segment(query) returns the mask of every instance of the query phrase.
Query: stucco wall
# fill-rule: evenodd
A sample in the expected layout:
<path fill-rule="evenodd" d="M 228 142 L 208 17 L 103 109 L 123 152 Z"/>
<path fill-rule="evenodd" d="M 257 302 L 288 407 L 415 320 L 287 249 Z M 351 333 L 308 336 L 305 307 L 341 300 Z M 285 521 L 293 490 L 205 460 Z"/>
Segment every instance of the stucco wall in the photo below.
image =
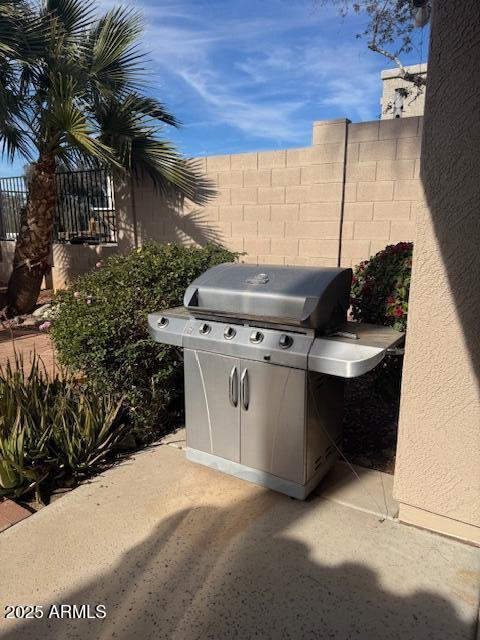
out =
<path fill-rule="evenodd" d="M 64 244 L 54 244 L 50 261 L 53 266 L 50 275 L 46 277 L 42 287 L 53 287 L 57 289 L 66 287 L 76 276 L 94 268 L 97 261 L 105 258 L 114 253 L 118 253 L 119 249 L 118 245 L 87 246 Z M 11 241 L 0 241 L 0 284 L 6 284 L 11 274 L 15 243 Z"/>
<path fill-rule="evenodd" d="M 462 3 L 436 3 L 433 16 L 421 166 L 421 176 L 427 204 L 419 209 L 410 302 L 409 324 L 403 381 L 397 463 L 395 477 L 395 494 L 400 503 L 400 517 L 403 521 L 430 527 L 480 543 L 480 285 L 480 179 L 480 125 L 479 112 L 480 78 L 477 72 L 477 61 L 480 56 L 480 6 L 477 0 L 466 0 Z"/>
<path fill-rule="evenodd" d="M 117 243 L 109 245 L 86 245 L 54 244 L 50 260 L 52 267 L 51 273 L 46 279 L 45 286 L 57 289 L 65 287 L 77 276 L 94 268 L 97 261 L 101 260 L 115 253 L 122 252 L 134 246 L 136 242 L 136 236 L 135 217 L 133 211 L 130 180 L 125 183 L 117 182 L 115 192 L 115 198 L 117 210 Z M 0 284 L 6 284 L 11 273 L 15 242 L 11 241 L 0 241 Z"/>

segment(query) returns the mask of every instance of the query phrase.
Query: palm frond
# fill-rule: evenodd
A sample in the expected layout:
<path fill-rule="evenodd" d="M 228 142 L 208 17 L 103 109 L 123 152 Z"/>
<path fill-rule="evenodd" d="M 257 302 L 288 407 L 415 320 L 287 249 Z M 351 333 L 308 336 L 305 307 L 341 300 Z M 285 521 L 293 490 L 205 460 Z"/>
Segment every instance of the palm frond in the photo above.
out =
<path fill-rule="evenodd" d="M 183 157 L 171 143 L 147 134 L 133 140 L 130 158 L 131 171 L 138 180 L 143 179 L 145 175 L 149 177 L 160 192 L 170 198 L 187 198 L 197 204 L 205 204 L 209 198 L 207 194 L 208 189 L 199 188 L 201 178 L 193 164 Z"/>
<path fill-rule="evenodd" d="M 30 150 L 28 140 L 28 134 L 24 129 L 22 121 L 24 106 L 24 100 L 25 96 L 15 88 L 16 77 L 11 65 L 6 58 L 0 60 L 0 143 L 2 146 L 2 153 L 9 161 L 13 161 L 16 154 L 20 153 L 28 158 Z"/>
<path fill-rule="evenodd" d="M 100 128 L 102 141 L 114 150 L 117 158 L 122 167 L 138 179 L 148 176 L 162 193 L 171 197 L 186 197 L 199 204 L 206 202 L 208 189 L 198 188 L 202 181 L 196 168 L 180 154 L 173 144 L 164 140 L 160 136 L 162 129 L 159 125 L 151 125 L 153 113 L 160 119 L 162 115 L 160 109 L 164 106 L 158 102 L 133 93 L 123 98 L 110 100 L 96 105 L 94 116 Z"/>
<path fill-rule="evenodd" d="M 118 166 L 115 156 L 112 149 L 95 136 L 95 131 L 83 112 L 71 102 L 64 102 L 56 104 L 52 112 L 52 129 L 60 132 L 55 141 L 53 147 L 50 151 L 61 155 L 65 148 L 73 147 L 78 149 L 80 153 L 87 157 L 92 157 L 100 163 L 112 166 Z"/>
<path fill-rule="evenodd" d="M 91 0 L 46 0 L 44 11 L 44 15 L 49 19 L 54 18 L 58 20 L 65 32 L 70 36 L 80 34 L 93 24 L 95 17 L 95 3 Z"/>
<path fill-rule="evenodd" d="M 2 155 L 6 157 L 9 162 L 13 162 L 15 156 L 19 153 L 24 156 L 27 160 L 32 160 L 28 136 L 12 121 L 0 121 L 0 143 L 2 146 Z"/>
<path fill-rule="evenodd" d="M 18 53 L 21 30 L 20 26 L 23 18 L 29 10 L 28 4 L 22 0 L 17 1 L 13 0 L 0 0 L 0 54 L 8 56 L 13 56 Z"/>
<path fill-rule="evenodd" d="M 170 113 L 162 102 L 155 98 L 141 95 L 137 93 L 131 93 L 125 100 L 125 106 L 134 114 L 138 114 L 147 118 L 153 120 L 175 127 L 179 127 L 181 123 L 174 115 Z"/>
<path fill-rule="evenodd" d="M 25 0 L 0 0 L 0 53 L 4 54 L 7 58 L 14 59 L 22 63 L 37 62 L 44 53 L 49 31 L 48 26 L 32 2 Z"/>
<path fill-rule="evenodd" d="M 30 160 L 31 150 L 36 148 L 37 155 L 50 154 L 66 165 L 105 166 L 130 173 L 138 178 L 148 175 L 160 191 L 168 195 L 186 197 L 198 203 L 205 202 L 207 192 L 195 166 L 181 155 L 174 145 L 164 139 L 164 126 L 179 126 L 179 122 L 158 99 L 143 95 L 141 88 L 144 78 L 144 57 L 138 45 L 144 22 L 138 12 L 123 8 L 111 9 L 97 20 L 95 0 L 0 0 L 0 146 L 10 160 L 18 152 Z"/>
<path fill-rule="evenodd" d="M 117 8 L 111 10 L 100 19 L 96 27 L 91 31 L 88 43 L 90 67 L 90 72 L 97 82 L 99 90 L 121 90 L 125 88 L 133 88 L 137 85 L 142 69 L 141 63 L 143 58 L 136 44 L 139 36 L 143 30 L 143 21 L 140 13 L 124 8 Z"/>

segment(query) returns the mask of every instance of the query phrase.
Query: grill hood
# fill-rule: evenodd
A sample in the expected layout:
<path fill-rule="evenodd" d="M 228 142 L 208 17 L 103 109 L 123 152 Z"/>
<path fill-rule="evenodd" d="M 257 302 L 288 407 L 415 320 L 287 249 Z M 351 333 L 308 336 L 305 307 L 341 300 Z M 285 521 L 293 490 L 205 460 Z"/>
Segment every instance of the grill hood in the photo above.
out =
<path fill-rule="evenodd" d="M 197 318 L 213 316 L 304 327 L 314 329 L 321 334 L 336 330 L 345 321 L 348 308 L 352 275 L 351 269 L 274 266 L 264 265 L 260 266 L 229 263 L 225 263 L 209 269 L 198 278 L 187 288 L 184 298 L 184 306 Z"/>

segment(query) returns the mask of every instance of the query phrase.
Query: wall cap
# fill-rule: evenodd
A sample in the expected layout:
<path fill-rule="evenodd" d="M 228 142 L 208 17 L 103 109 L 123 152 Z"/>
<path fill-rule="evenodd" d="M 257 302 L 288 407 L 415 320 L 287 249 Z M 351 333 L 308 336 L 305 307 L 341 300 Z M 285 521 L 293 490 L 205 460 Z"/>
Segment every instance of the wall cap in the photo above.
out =
<path fill-rule="evenodd" d="M 386 69 L 381 71 L 381 80 L 383 80 L 402 77 L 402 71 L 399 67 L 392 69 Z M 422 63 L 420 64 L 412 65 L 404 67 L 407 72 L 414 74 L 418 74 L 427 75 L 427 63 Z"/>
<path fill-rule="evenodd" d="M 336 124 L 349 124 L 351 121 L 347 118 L 341 118 L 337 119 L 313 121 L 313 126 L 331 125 Z"/>

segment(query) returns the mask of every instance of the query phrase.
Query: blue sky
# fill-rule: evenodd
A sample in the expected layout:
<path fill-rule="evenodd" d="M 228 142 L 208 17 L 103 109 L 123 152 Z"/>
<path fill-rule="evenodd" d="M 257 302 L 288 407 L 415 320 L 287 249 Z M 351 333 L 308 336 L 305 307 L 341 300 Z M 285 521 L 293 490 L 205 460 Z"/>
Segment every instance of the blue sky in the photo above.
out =
<path fill-rule="evenodd" d="M 125 3 L 140 9 L 144 14 L 146 29 L 143 45 L 150 57 L 149 93 L 161 98 L 184 125 L 179 131 L 169 130 L 168 134 L 187 155 L 204 155 L 310 145 L 312 121 L 342 117 L 357 121 L 378 119 L 381 89 L 380 70 L 390 66 L 384 58 L 369 51 L 364 40 L 354 37 L 364 26 L 359 16 L 339 17 L 335 10 L 322 7 L 314 0 L 131 0 Z M 0 165 L 0 175 L 19 175 L 24 163 L 19 159 L 12 168 L 3 160 Z M 420 63 L 420 30 L 416 32 L 417 49 L 401 60 L 405 63 Z M 99 6 L 109 7 L 119 2 L 100 0 Z M 425 61 L 427 44 L 423 42 L 423 57 Z"/>

